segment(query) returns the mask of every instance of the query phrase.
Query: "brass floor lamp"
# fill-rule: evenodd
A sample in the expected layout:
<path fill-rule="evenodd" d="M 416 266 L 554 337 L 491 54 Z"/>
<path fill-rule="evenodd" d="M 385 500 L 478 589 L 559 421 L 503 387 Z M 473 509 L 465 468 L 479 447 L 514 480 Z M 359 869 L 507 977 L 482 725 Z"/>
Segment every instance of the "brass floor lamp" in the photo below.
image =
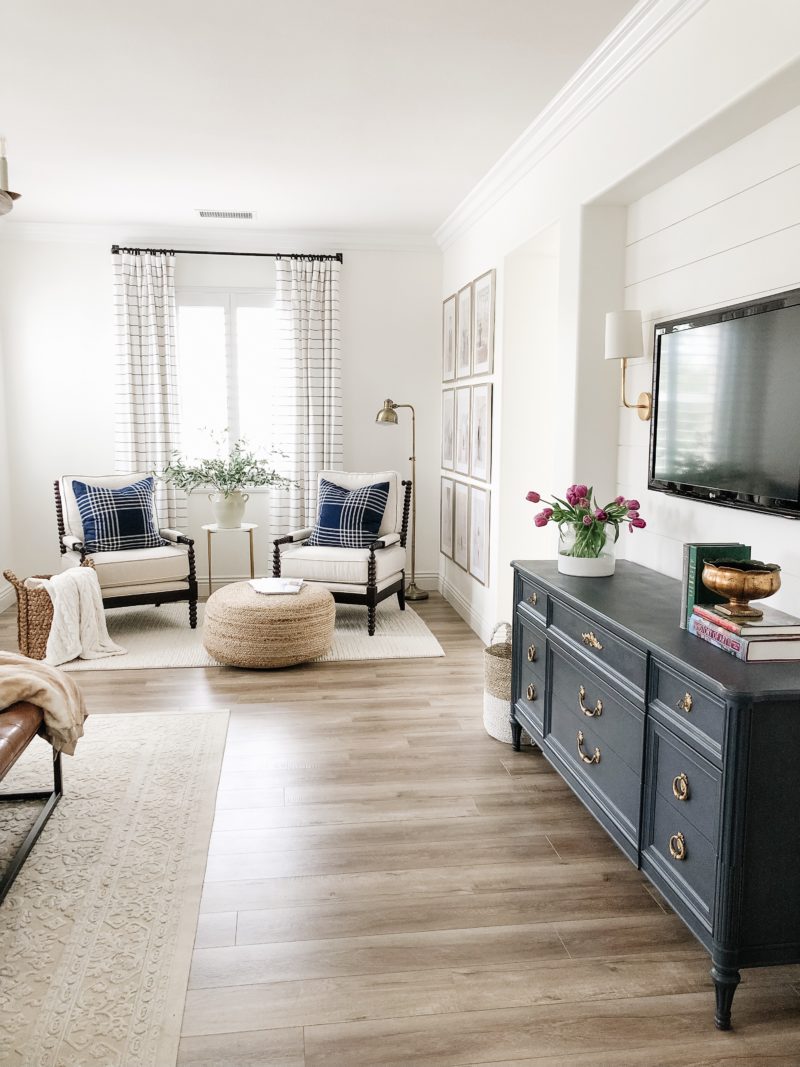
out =
<path fill-rule="evenodd" d="M 410 404 L 397 404 L 390 399 L 386 399 L 381 410 L 377 413 L 376 422 L 383 425 L 398 425 L 397 409 L 406 408 L 411 411 L 412 425 L 412 453 L 410 460 L 412 467 L 412 501 L 411 560 L 411 581 L 406 585 L 405 598 L 411 601 L 418 601 L 427 599 L 429 595 L 427 591 L 418 588 L 415 581 L 415 545 L 416 523 L 416 445 L 415 422 L 415 408 Z"/>

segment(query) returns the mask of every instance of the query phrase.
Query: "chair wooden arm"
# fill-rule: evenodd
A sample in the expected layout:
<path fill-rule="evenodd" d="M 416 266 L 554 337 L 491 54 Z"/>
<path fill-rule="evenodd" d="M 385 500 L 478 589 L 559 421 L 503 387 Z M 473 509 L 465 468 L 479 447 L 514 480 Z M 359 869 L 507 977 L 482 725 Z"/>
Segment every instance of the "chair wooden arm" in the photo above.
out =
<path fill-rule="evenodd" d="M 390 533 L 382 536 L 380 539 L 373 542 L 368 546 L 368 551 L 373 552 L 401 542 L 401 535 L 398 533 Z"/>
<path fill-rule="evenodd" d="M 181 532 L 170 528 L 159 529 L 159 533 L 162 538 L 176 544 L 183 544 L 189 546 L 194 545 L 194 540 Z"/>
<path fill-rule="evenodd" d="M 297 542 L 306 540 L 312 534 L 312 529 L 310 527 L 295 531 L 274 540 L 274 545 L 279 545 Z"/>
<path fill-rule="evenodd" d="M 87 555 L 84 543 L 78 538 L 71 535 L 63 535 L 61 538 L 61 550 L 62 554 L 70 551 L 79 553 L 81 562 L 87 559 Z"/>
<path fill-rule="evenodd" d="M 312 534 L 312 528 L 305 528 L 290 533 L 274 540 L 273 543 L 273 577 L 281 577 L 281 546 L 306 540 Z"/>

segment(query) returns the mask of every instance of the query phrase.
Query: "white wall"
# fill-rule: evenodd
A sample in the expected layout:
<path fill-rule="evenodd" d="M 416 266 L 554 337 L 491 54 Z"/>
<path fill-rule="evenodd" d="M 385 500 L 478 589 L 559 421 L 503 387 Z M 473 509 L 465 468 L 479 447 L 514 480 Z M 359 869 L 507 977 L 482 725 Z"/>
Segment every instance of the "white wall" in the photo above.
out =
<path fill-rule="evenodd" d="M 7 416 L 5 373 L 2 343 L 2 330 L 0 326 L 0 570 L 6 569 L 13 561 L 13 535 L 10 504 L 10 469 L 8 451 Z M 0 586 L 0 611 L 13 601 L 14 594 L 12 587 L 3 582 Z"/>
<path fill-rule="evenodd" d="M 758 33 L 745 32 L 754 17 L 750 0 L 709 0 L 641 61 L 634 59 L 627 77 L 599 102 L 583 103 L 555 130 L 517 148 L 439 231 L 444 253 L 442 298 L 487 269 L 497 267 L 498 397 L 525 381 L 525 367 L 510 367 L 525 355 L 510 355 L 503 338 L 504 319 L 510 323 L 513 303 L 527 298 L 506 293 L 509 257 L 555 223 L 558 228 L 557 330 L 553 349 L 557 369 L 547 401 L 554 415 L 556 445 L 550 483 L 537 486 L 540 491 L 558 491 L 577 478 L 613 489 L 619 434 L 627 447 L 632 434 L 644 432 L 633 413 L 617 418 L 618 365 L 602 362 L 603 310 L 645 298 L 625 289 L 625 205 L 640 196 L 714 151 L 755 128 L 758 113 L 782 114 L 797 103 L 796 75 L 800 53 L 800 6 L 790 0 L 767 0 L 759 6 Z M 516 521 L 506 508 L 492 523 L 492 586 L 486 591 L 465 576 L 451 601 L 484 637 L 496 619 L 509 616 L 503 584 L 498 577 L 510 560 L 499 557 L 509 539 L 503 524 Z M 538 441 L 534 424 L 521 422 L 501 432 L 503 455 L 530 453 Z M 721 281 L 724 291 L 706 296 L 710 302 L 736 298 L 748 284 L 750 247 L 730 253 L 742 269 L 741 284 Z M 553 532 L 528 527 L 526 558 L 546 558 L 554 556 Z M 778 288 L 795 280 L 765 261 L 757 288 Z M 646 479 L 646 452 L 630 456 L 625 479 Z M 690 307 L 694 267 L 674 295 L 674 307 Z M 764 257 L 788 238 L 765 238 Z M 656 524 L 652 543 L 660 545 L 667 518 Z M 662 554 L 654 548 L 650 558 L 652 566 L 662 565 Z M 452 566 L 442 560 L 445 593 Z M 529 372 L 527 380 L 532 394 L 537 383 Z M 788 551 L 780 561 L 792 571 Z M 638 541 L 649 541 L 649 529 Z"/>
<path fill-rule="evenodd" d="M 503 362 L 502 387 L 496 410 L 500 466 L 497 489 L 498 506 L 493 517 L 496 524 L 496 602 L 492 605 L 499 619 L 511 619 L 513 577 L 510 560 L 529 558 L 533 518 L 542 505 L 536 506 L 524 499 L 529 490 L 548 491 L 554 471 L 558 436 L 558 418 L 551 402 L 560 369 L 556 358 L 558 315 L 558 228 L 550 228 L 505 259 Z M 528 445 L 520 449 L 518 441 L 528 434 Z"/>
<path fill-rule="evenodd" d="M 628 212 L 625 305 L 642 309 L 646 323 L 647 351 L 652 354 L 653 322 L 750 299 L 762 294 L 800 286 L 800 106 L 632 204 Z M 754 514 L 646 491 L 649 423 L 641 423 L 631 412 L 620 412 L 619 492 L 639 498 L 649 525 L 645 533 L 624 537 L 626 557 L 676 577 L 680 574 L 684 541 L 742 541 L 752 545 L 753 557 L 781 564 L 783 587 L 771 602 L 792 612 L 800 613 L 800 526 L 793 520 Z M 652 365 L 649 360 L 632 369 L 630 395 L 651 387 Z M 796 372 L 800 379 L 800 355 Z"/>
<path fill-rule="evenodd" d="M 2 478 L 2 437 L 0 433 L 0 480 L 11 487 L 14 545 L 4 544 L 0 517 L 1 563 L 24 575 L 58 567 L 58 550 L 51 482 L 63 472 L 100 473 L 114 469 L 113 379 L 110 243 L 106 234 L 94 241 L 88 229 L 77 241 L 16 239 L 10 229 L 0 233 L 0 339 L 6 362 L 6 401 L 11 469 L 10 480 Z M 418 453 L 429 455 L 438 448 L 439 411 L 432 394 L 438 379 L 440 253 L 432 245 L 430 250 L 345 249 L 341 286 L 346 469 L 409 469 L 410 426 L 385 431 L 373 426 L 374 416 L 385 397 L 418 403 Z M 270 260 L 235 257 L 185 257 L 177 257 L 177 285 L 242 286 L 271 285 L 275 275 Z M 425 470 L 419 489 L 417 569 L 435 583 L 438 552 L 438 488 L 435 473 Z M 225 577 L 242 576 L 248 567 L 245 540 L 232 537 L 215 541 L 214 574 Z M 206 559 L 201 523 L 211 521 L 206 499 L 200 494 L 190 501 L 190 533 L 197 539 L 199 575 L 205 575 Z M 268 573 L 270 548 L 264 539 L 257 541 L 257 572 Z M 256 523 L 266 500 L 254 493 L 247 517 Z"/>
<path fill-rule="evenodd" d="M 439 552 L 439 491 L 435 457 L 439 449 L 440 414 L 436 391 L 440 378 L 440 316 L 438 295 L 441 284 L 441 255 L 437 250 L 424 254 L 373 252 L 346 253 L 342 278 L 342 330 L 345 353 L 343 371 L 344 467 L 349 470 L 395 469 L 410 477 L 411 433 L 410 411 L 399 410 L 397 426 L 376 425 L 375 416 L 386 398 L 416 407 L 417 483 L 417 575 L 424 575 L 423 588 L 436 588 Z"/>
<path fill-rule="evenodd" d="M 111 276 L 108 249 L 87 245 L 16 243 L 0 245 L 0 325 L 6 368 L 6 393 L 14 544 L 10 564 L 21 577 L 60 568 L 53 493 L 53 480 L 66 471 L 113 471 L 114 432 L 113 419 L 113 350 L 111 328 Z"/>

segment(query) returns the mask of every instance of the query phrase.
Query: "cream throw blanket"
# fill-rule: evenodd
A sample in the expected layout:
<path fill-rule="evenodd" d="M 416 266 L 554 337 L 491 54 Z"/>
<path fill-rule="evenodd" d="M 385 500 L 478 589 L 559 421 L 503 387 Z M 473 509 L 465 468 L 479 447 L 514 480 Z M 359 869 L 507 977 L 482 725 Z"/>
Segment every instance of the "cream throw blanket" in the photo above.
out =
<path fill-rule="evenodd" d="M 83 724 L 86 717 L 86 711 L 82 694 L 74 680 L 68 675 L 56 668 L 15 653 L 0 651 L 0 708 L 6 708 L 20 701 L 26 701 L 43 709 L 44 718 L 43 735 L 52 744 L 54 749 L 72 755 L 78 740 L 83 734 Z"/>
<path fill-rule="evenodd" d="M 45 588 L 53 601 L 54 616 L 47 644 L 45 662 L 55 666 L 79 658 L 87 660 L 98 659 L 106 656 L 124 654 L 126 650 L 109 640 L 99 581 L 93 567 L 73 567 L 48 579 L 28 578 L 25 583 L 28 588 Z"/>

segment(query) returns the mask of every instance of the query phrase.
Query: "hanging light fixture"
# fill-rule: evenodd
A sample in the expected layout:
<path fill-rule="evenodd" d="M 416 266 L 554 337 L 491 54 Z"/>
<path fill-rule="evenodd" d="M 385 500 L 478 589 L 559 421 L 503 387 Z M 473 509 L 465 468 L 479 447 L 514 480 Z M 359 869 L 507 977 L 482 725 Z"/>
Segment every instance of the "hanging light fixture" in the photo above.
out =
<path fill-rule="evenodd" d="M 18 199 L 21 194 L 8 190 L 8 171 L 6 155 L 6 143 L 5 138 L 0 137 L 0 216 L 7 214 L 12 210 L 14 201 Z"/>

